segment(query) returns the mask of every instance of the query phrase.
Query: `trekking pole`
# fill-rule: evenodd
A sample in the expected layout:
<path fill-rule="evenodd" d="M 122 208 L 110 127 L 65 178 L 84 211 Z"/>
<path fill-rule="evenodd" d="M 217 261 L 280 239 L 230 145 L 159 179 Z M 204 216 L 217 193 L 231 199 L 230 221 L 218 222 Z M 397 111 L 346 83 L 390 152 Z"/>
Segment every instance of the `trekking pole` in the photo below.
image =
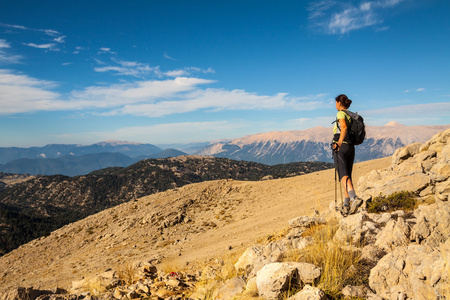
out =
<path fill-rule="evenodd" d="M 338 210 L 337 205 L 337 188 L 338 180 L 339 158 L 337 155 L 337 152 L 333 150 L 333 158 L 335 158 L 336 163 L 335 166 L 335 209 Z M 342 189 L 342 187 L 339 183 L 340 188 L 341 208 L 343 207 Z M 337 157 L 334 157 L 335 155 Z"/>

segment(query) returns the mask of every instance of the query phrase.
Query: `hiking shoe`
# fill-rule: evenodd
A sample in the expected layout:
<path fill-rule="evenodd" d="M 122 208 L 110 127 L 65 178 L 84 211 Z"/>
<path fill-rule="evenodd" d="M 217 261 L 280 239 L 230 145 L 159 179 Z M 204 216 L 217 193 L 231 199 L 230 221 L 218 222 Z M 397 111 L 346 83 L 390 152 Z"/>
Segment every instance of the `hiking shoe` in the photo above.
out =
<path fill-rule="evenodd" d="M 352 214 L 356 213 L 357 209 L 362 205 L 363 201 L 363 200 L 358 197 L 355 197 L 351 204 L 350 211 L 349 209 L 349 214 Z"/>

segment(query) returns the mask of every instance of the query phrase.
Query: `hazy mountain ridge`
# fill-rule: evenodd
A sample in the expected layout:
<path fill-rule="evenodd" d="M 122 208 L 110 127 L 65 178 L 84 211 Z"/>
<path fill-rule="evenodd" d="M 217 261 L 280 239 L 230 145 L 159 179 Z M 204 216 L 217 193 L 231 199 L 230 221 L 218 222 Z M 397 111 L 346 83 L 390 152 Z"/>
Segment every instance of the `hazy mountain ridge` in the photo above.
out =
<path fill-rule="evenodd" d="M 79 156 L 87 154 L 111 152 L 112 153 L 120 153 L 128 156 L 132 158 L 138 156 L 155 154 L 164 150 L 151 144 L 144 144 L 119 141 L 107 141 L 89 145 L 65 144 L 51 144 L 41 147 L 19 148 L 21 147 L 0 147 L 0 165 L 17 159 L 26 158 L 32 159 L 39 158 L 57 158 L 66 155 L 72 155 Z"/>
<path fill-rule="evenodd" d="M 10 251 L 21 244 L 15 241 L 24 241 L 22 237 L 16 239 L 15 235 L 21 232 L 15 229 L 22 224 L 23 216 L 27 216 L 32 222 L 34 217 L 40 223 L 46 223 L 45 231 L 40 227 L 36 227 L 41 231 L 37 234 L 30 229 L 25 233 L 29 239 L 34 238 L 104 209 L 141 197 L 192 183 L 220 179 L 259 180 L 264 177 L 270 175 L 274 178 L 294 176 L 330 168 L 332 165 L 319 162 L 295 163 L 282 166 L 269 166 L 252 162 L 238 161 L 222 158 L 191 156 L 182 156 L 177 158 L 161 159 L 149 159 L 141 161 L 126 168 L 109 168 L 95 171 L 88 175 L 72 177 L 59 175 L 49 176 L 40 176 L 22 183 L 0 191 L 0 211 L 3 217 L 0 221 L 2 225 L 2 240 L 0 253 Z"/>
<path fill-rule="evenodd" d="M 322 161 L 331 162 L 332 160 L 330 145 L 332 138 L 332 130 L 329 128 L 319 126 L 305 130 L 285 131 L 280 131 L 250 135 L 227 142 L 221 142 L 213 143 L 196 153 L 202 155 L 210 155 L 218 157 L 225 157 L 240 160 L 254 161 L 270 165 L 295 161 Z M 366 139 L 362 145 L 357 146 L 357 150 L 356 161 L 362 161 L 385 157 L 392 155 L 396 149 L 412 143 L 419 142 L 423 143 L 429 139 L 435 134 L 444 130 L 450 127 L 450 125 L 424 126 L 406 126 L 393 121 L 383 126 L 366 126 Z"/>
<path fill-rule="evenodd" d="M 96 170 L 112 167 L 126 167 L 141 160 L 149 158 L 164 158 L 185 155 L 185 153 L 174 149 L 167 149 L 154 154 L 142 155 L 133 158 L 117 152 L 92 153 L 79 156 L 71 155 L 66 155 L 55 158 L 36 158 L 32 159 L 26 158 L 17 159 L 0 166 L 0 171 L 11 173 L 21 174 L 25 173 L 35 175 L 62 175 L 71 176 L 84 175 Z"/>

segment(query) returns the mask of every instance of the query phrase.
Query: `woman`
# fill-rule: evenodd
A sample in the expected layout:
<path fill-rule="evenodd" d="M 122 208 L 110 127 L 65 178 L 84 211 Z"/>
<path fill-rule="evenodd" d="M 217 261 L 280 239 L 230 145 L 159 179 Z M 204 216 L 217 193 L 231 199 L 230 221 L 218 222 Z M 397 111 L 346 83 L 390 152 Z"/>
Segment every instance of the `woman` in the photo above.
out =
<path fill-rule="evenodd" d="M 333 156 L 336 170 L 338 171 L 339 179 L 344 189 L 344 193 L 345 197 L 342 212 L 345 215 L 355 213 L 358 208 L 363 202 L 360 198 L 356 196 L 352 181 L 352 172 L 355 155 L 355 146 L 350 141 L 347 130 L 349 128 L 351 120 L 350 116 L 345 112 L 350 106 L 352 102 L 346 95 L 342 94 L 335 98 L 336 102 L 336 109 L 338 110 L 336 122 L 333 129 L 334 137 L 332 146 L 333 150 Z"/>

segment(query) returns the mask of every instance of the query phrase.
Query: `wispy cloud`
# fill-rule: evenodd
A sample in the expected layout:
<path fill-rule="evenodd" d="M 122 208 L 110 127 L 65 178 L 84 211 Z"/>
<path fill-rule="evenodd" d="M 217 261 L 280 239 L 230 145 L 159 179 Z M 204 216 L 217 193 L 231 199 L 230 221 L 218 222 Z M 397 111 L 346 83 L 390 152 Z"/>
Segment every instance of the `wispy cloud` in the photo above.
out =
<path fill-rule="evenodd" d="M 105 53 L 114 54 L 114 55 L 118 53 L 112 51 L 111 48 L 106 47 L 102 47 L 98 50 L 98 54 L 103 54 Z"/>
<path fill-rule="evenodd" d="M 164 52 L 163 56 L 167 59 L 174 61 L 175 61 L 177 60 L 167 54 L 167 52 Z"/>
<path fill-rule="evenodd" d="M 48 51 L 60 51 L 61 45 L 65 43 L 66 36 L 63 35 L 59 32 L 55 30 L 49 29 L 40 29 L 32 28 L 20 25 L 6 24 L 0 23 L 0 27 L 10 28 L 11 29 L 15 29 L 19 31 L 27 31 L 37 33 L 39 33 L 38 36 L 40 35 L 39 39 L 44 42 L 40 43 L 36 43 L 32 42 L 26 43 L 25 42 L 22 44 L 31 47 L 40 49 L 44 49 Z"/>
<path fill-rule="evenodd" d="M 115 59 L 111 59 L 114 65 L 107 65 L 106 63 L 96 60 L 100 64 L 105 66 L 93 68 L 97 72 L 111 72 L 115 75 L 122 75 L 131 76 L 143 79 L 147 75 L 151 74 L 159 77 L 163 75 L 162 74 L 158 66 L 152 67 L 147 64 L 137 62 L 133 61 L 124 61 Z"/>
<path fill-rule="evenodd" d="M 10 48 L 10 44 L 5 40 L 4 39 L 0 39 L 0 64 L 4 63 L 7 64 L 12 64 L 19 63 L 19 62 L 22 58 L 22 57 L 18 55 L 14 55 L 10 54 L 5 50 L 4 49 Z"/>
<path fill-rule="evenodd" d="M 353 31 L 382 24 L 384 21 L 382 15 L 383 10 L 393 7 L 406 0 L 384 0 L 368 1 L 364 0 L 352 1 L 321 0 L 310 2 L 308 8 L 310 25 L 319 28 L 329 34 L 344 34 Z M 387 26 L 383 26 L 383 30 L 386 30 Z"/>
<path fill-rule="evenodd" d="M 57 51 L 61 50 L 55 45 L 57 44 L 51 43 L 43 44 L 27 43 L 23 43 L 23 45 L 28 46 L 33 48 L 44 49 L 51 51 Z"/>
<path fill-rule="evenodd" d="M 415 89 L 405 90 L 404 93 L 417 92 L 423 92 L 427 90 L 424 88 L 417 88 Z"/>
<path fill-rule="evenodd" d="M 201 73 L 205 74 L 210 73 L 215 73 L 215 70 L 211 68 L 206 69 L 203 69 L 195 67 L 186 67 L 186 68 L 175 70 L 168 71 L 163 73 L 165 75 L 171 77 L 187 76 L 191 75 L 195 73 Z"/>
<path fill-rule="evenodd" d="M 182 69 L 172 70 L 164 72 L 161 71 L 159 66 L 151 66 L 147 64 L 134 61 L 130 61 L 120 60 L 113 57 L 111 60 L 112 64 L 108 64 L 102 61 L 95 59 L 97 63 L 102 66 L 93 69 L 97 72 L 110 72 L 115 75 L 124 76 L 132 76 L 137 78 L 144 79 L 149 75 L 154 76 L 161 78 L 165 76 L 170 77 L 186 77 L 196 73 L 204 74 L 211 73 L 215 73 L 215 70 L 211 68 L 205 69 L 200 68 L 196 67 L 187 67 Z M 109 48 L 101 48 L 106 52 L 111 53 Z"/>

